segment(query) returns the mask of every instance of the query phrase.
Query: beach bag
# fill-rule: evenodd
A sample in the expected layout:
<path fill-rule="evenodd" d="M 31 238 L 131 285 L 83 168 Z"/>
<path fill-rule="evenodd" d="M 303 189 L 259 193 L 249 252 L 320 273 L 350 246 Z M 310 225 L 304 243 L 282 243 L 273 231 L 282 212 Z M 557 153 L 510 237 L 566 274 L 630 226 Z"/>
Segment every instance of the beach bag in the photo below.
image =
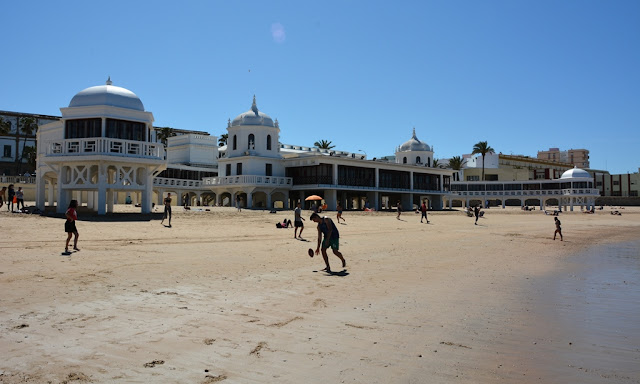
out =
<path fill-rule="evenodd" d="M 16 204 L 17 202 L 17 196 L 14 195 L 13 199 L 13 203 Z"/>

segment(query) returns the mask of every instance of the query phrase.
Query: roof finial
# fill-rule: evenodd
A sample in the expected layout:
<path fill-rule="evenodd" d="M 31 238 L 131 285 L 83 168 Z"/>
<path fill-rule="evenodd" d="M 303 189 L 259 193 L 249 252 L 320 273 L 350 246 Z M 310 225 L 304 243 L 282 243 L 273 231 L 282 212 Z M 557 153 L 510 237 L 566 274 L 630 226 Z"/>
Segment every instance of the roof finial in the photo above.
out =
<path fill-rule="evenodd" d="M 108 76 L 108 80 L 106 81 L 106 85 L 112 85 L 112 80 L 111 82 L 110 76 Z"/>
<path fill-rule="evenodd" d="M 256 97 L 254 93 L 253 100 L 253 101 L 251 109 L 255 114 L 257 116 L 259 116 L 258 111 L 257 105 L 256 102 Z"/>
<path fill-rule="evenodd" d="M 231 126 L 231 121 L 232 120 L 228 119 L 228 124 L 227 128 L 230 128 Z"/>
<path fill-rule="evenodd" d="M 413 133 L 412 138 L 417 139 L 415 129 L 415 127 L 413 127 Z"/>

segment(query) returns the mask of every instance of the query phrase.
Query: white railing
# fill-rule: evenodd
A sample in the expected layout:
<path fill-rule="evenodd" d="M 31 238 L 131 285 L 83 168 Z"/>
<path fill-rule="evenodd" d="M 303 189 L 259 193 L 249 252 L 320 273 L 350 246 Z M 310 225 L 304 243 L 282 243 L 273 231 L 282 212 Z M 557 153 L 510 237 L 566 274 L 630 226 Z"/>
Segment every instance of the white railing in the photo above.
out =
<path fill-rule="evenodd" d="M 292 178 L 288 177 L 265 176 L 257 175 L 240 175 L 238 176 L 228 176 L 204 178 L 203 181 L 204 185 L 209 186 L 238 184 L 247 185 L 259 185 L 282 186 L 292 186 Z"/>
<path fill-rule="evenodd" d="M 78 138 L 52 141 L 46 142 L 46 156 L 58 156 L 63 155 L 67 156 L 80 155 L 84 156 L 89 155 L 109 155 L 129 157 L 139 157 L 159 159 L 163 160 L 166 158 L 164 146 L 159 143 L 144 142 L 131 140 L 108 138 Z"/>
<path fill-rule="evenodd" d="M 598 189 L 583 188 L 585 189 L 570 189 L 548 190 L 528 190 L 506 191 L 452 191 L 452 195 L 469 196 L 553 196 L 588 195 L 599 196 L 600 194 Z"/>
<path fill-rule="evenodd" d="M 22 176 L 0 176 L 0 182 L 4 187 L 5 185 L 3 184 L 19 184 L 17 183 L 26 184 L 35 184 L 37 179 L 33 176 L 28 177 Z"/>
<path fill-rule="evenodd" d="M 153 181 L 154 186 L 163 187 L 174 187 L 195 188 L 199 188 L 203 187 L 203 183 L 201 180 L 181 179 L 163 178 L 159 177 L 155 177 Z"/>

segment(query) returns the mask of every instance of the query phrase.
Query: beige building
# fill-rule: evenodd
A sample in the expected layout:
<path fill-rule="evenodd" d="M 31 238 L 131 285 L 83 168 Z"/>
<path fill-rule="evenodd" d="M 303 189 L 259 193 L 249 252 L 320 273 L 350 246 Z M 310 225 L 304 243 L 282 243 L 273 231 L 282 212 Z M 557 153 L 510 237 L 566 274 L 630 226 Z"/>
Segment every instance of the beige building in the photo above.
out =
<path fill-rule="evenodd" d="M 599 171 L 593 173 L 595 183 L 595 187 L 599 190 L 601 196 L 639 197 L 640 187 L 640 167 L 639 172 L 623 174 L 611 174 Z"/>
<path fill-rule="evenodd" d="M 486 154 L 484 164 L 485 181 L 519 181 L 532 180 L 557 179 L 566 171 L 574 168 L 574 164 L 548 161 L 525 156 L 517 155 L 491 154 Z M 467 159 L 463 173 L 462 181 L 481 181 L 482 176 L 482 156 L 472 157 L 465 156 Z"/>
<path fill-rule="evenodd" d="M 589 157 L 589 151 L 585 149 L 573 149 L 562 151 L 558 148 L 551 148 L 547 151 L 538 151 L 537 155 L 537 159 L 552 162 L 557 162 L 568 163 L 576 166 L 580 168 L 590 168 Z"/>

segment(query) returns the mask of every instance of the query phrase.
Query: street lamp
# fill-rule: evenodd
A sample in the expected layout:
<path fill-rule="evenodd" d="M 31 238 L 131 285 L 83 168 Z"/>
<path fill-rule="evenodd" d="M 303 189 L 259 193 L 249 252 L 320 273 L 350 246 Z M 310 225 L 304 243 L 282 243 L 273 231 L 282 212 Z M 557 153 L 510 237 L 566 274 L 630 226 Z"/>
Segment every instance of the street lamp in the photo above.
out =
<path fill-rule="evenodd" d="M 367 156 L 366 152 L 360 149 L 357 151 L 365 153 L 364 154 L 364 158 L 365 160 Z"/>

